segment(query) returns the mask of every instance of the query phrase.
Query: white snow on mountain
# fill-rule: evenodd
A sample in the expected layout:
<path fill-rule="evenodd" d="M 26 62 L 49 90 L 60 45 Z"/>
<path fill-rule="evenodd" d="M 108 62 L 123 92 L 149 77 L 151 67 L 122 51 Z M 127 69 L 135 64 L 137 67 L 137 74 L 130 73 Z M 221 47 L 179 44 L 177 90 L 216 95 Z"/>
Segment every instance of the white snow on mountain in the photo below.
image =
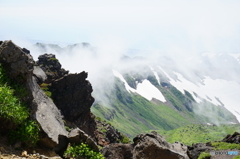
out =
<path fill-rule="evenodd" d="M 170 80 L 169 82 L 180 91 L 184 94 L 184 90 L 186 90 L 190 93 L 191 93 L 194 98 L 198 103 L 201 102 L 201 98 L 206 100 L 216 105 L 221 105 L 221 102 L 224 104 L 225 108 L 235 115 L 239 122 L 240 120 L 240 114 L 237 112 L 240 112 L 240 108 L 239 106 L 240 100 L 239 96 L 240 92 L 240 86 L 237 82 L 224 80 L 220 79 L 212 79 L 209 77 L 205 77 L 203 80 L 203 85 L 202 83 L 198 83 L 197 85 L 189 81 L 183 77 L 180 73 L 175 72 L 173 73 L 177 76 L 178 80 L 175 80 L 172 78 L 159 66 L 159 67 Z M 195 97 L 194 93 L 196 93 L 199 97 Z M 220 103 L 217 99 L 217 98 L 221 101 Z"/>
<path fill-rule="evenodd" d="M 115 70 L 112 70 L 115 77 L 118 77 L 124 84 L 126 89 L 129 93 L 132 92 L 137 93 L 143 97 L 150 101 L 154 98 L 159 100 L 163 102 L 166 102 L 166 100 L 162 93 L 153 85 L 152 85 L 150 81 L 146 80 L 146 79 L 142 81 L 143 82 L 137 84 L 137 88 L 135 89 L 129 86 L 125 79 L 124 78 L 120 73 Z"/>
<path fill-rule="evenodd" d="M 166 102 L 166 100 L 164 96 L 162 94 L 155 86 L 151 84 L 151 82 L 145 79 L 145 80 L 142 81 L 142 83 L 138 83 L 137 87 L 136 92 L 150 101 L 151 100 L 153 99 L 151 98 L 155 98 L 163 102 Z"/>
<path fill-rule="evenodd" d="M 160 84 L 160 79 L 156 71 L 150 66 L 149 66 L 152 71 L 153 72 L 155 77 L 157 79 L 159 86 Z"/>
<path fill-rule="evenodd" d="M 124 84 L 126 89 L 129 93 L 131 92 L 135 92 L 137 91 L 128 85 L 128 84 L 122 75 L 118 72 L 114 70 L 112 70 L 113 73 L 115 77 L 118 77 Z"/>

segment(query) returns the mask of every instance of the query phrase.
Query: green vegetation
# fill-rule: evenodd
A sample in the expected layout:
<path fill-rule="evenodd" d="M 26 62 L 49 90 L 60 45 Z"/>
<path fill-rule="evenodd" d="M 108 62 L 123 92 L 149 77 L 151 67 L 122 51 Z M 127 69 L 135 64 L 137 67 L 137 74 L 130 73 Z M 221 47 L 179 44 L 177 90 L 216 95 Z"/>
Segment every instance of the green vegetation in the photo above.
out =
<path fill-rule="evenodd" d="M 184 90 L 184 94 L 193 101 L 195 102 L 195 99 L 193 97 L 188 91 Z"/>
<path fill-rule="evenodd" d="M 152 84 L 155 86 L 159 86 L 159 84 L 155 76 L 150 76 L 150 74 L 147 78 L 151 83 Z"/>
<path fill-rule="evenodd" d="M 25 104 L 22 102 L 20 97 L 26 94 L 26 90 L 20 85 L 13 81 L 9 79 L 6 73 L 1 64 L 0 65 L 0 117 L 1 117 L 7 120 L 11 121 L 16 124 L 19 124 L 26 120 L 29 115 L 29 112 Z"/>
<path fill-rule="evenodd" d="M 206 152 L 202 152 L 199 156 L 198 159 L 210 159 L 211 156 L 210 153 Z"/>
<path fill-rule="evenodd" d="M 133 137 L 141 132 L 145 132 L 151 130 L 169 130 L 180 127 L 180 126 L 192 124 L 188 119 L 193 118 L 190 114 L 184 115 L 186 114 L 180 114 L 177 110 L 162 103 L 155 104 L 149 101 L 143 97 L 137 94 L 133 93 L 129 93 L 125 88 L 123 84 L 120 80 L 116 79 L 116 85 L 114 90 L 115 92 L 108 92 L 109 99 L 111 99 L 111 106 L 106 106 L 100 103 L 95 103 L 91 109 L 94 114 L 110 123 L 115 127 L 121 132 L 125 133 L 129 137 Z"/>
<path fill-rule="evenodd" d="M 130 143 L 131 141 L 127 136 L 121 133 L 122 138 L 121 138 L 120 142 L 123 143 Z"/>
<path fill-rule="evenodd" d="M 9 136 L 9 140 L 13 143 L 17 141 L 20 141 L 24 143 L 28 146 L 31 147 L 35 146 L 37 142 L 39 139 L 39 128 L 36 122 L 31 120 L 27 120 L 22 123 L 22 124 L 18 126 L 16 130 L 14 130 L 10 131 Z"/>
<path fill-rule="evenodd" d="M 82 143 L 79 145 L 70 146 L 64 153 L 64 157 L 69 158 L 73 158 L 71 157 L 75 158 L 82 157 L 86 159 L 104 159 L 103 155 L 99 152 L 96 152 L 91 149 L 87 144 Z"/>
<path fill-rule="evenodd" d="M 30 114 L 29 110 L 24 102 L 24 98 L 26 97 L 27 93 L 26 89 L 21 85 L 15 81 L 10 79 L 7 75 L 6 71 L 0 63 L 0 117 L 4 119 L 14 123 L 16 125 L 16 129 L 10 131 L 9 134 L 9 138 L 11 142 L 21 141 L 27 145 L 25 146 L 34 146 L 38 140 L 39 138 L 38 134 L 39 130 L 38 125 L 33 121 L 28 119 Z"/>
<path fill-rule="evenodd" d="M 42 83 L 40 86 L 40 88 L 44 91 L 46 95 L 50 98 L 52 97 L 52 93 L 50 92 L 48 87 L 49 85 L 50 84 Z"/>
<path fill-rule="evenodd" d="M 176 141 L 182 142 L 183 143 L 187 145 L 191 145 L 193 143 L 204 143 L 212 141 L 217 141 L 221 140 L 228 134 L 232 134 L 237 131 L 239 132 L 240 130 L 240 124 L 228 125 L 221 125 L 217 126 L 205 125 L 195 124 L 197 125 L 192 125 L 184 126 L 173 130 L 162 132 L 164 131 L 156 131 L 158 132 L 165 137 L 168 142 L 173 143 Z"/>
<path fill-rule="evenodd" d="M 104 120 L 110 123 L 121 132 L 131 138 L 142 132 L 146 133 L 154 130 L 165 137 L 170 142 L 180 141 L 188 145 L 199 142 L 206 142 L 220 140 L 227 135 L 240 130 L 236 130 L 240 126 L 220 126 L 220 127 L 204 125 L 199 125 L 208 123 L 219 124 L 213 122 L 225 123 L 231 121 L 236 121 L 234 116 L 227 110 L 223 107 L 218 107 L 206 101 L 200 103 L 196 103 L 192 95 L 188 91 L 184 91 L 184 94 L 173 86 L 169 85 L 166 87 L 159 85 L 154 75 L 146 74 L 147 79 L 161 91 L 167 101 L 166 103 L 159 102 L 155 100 L 154 101 L 150 101 L 135 93 L 127 91 L 122 81 L 117 78 L 115 80 L 115 88 L 109 92 L 106 88 L 105 94 L 110 100 L 107 104 L 103 103 L 95 103 L 91 109 L 94 114 Z M 142 81 L 142 75 L 134 74 L 125 74 L 124 77 L 130 86 L 134 88 L 137 81 Z"/>
<path fill-rule="evenodd" d="M 234 156 L 236 157 L 232 158 L 233 159 L 240 159 L 240 156 Z"/>
<path fill-rule="evenodd" d="M 55 58 L 50 58 L 50 60 L 57 61 L 59 60 Z"/>
<path fill-rule="evenodd" d="M 218 150 L 225 150 L 232 149 L 230 150 L 235 149 L 236 149 L 240 150 L 240 144 L 231 143 L 221 142 L 212 142 L 211 145 L 216 148 L 213 149 Z"/>

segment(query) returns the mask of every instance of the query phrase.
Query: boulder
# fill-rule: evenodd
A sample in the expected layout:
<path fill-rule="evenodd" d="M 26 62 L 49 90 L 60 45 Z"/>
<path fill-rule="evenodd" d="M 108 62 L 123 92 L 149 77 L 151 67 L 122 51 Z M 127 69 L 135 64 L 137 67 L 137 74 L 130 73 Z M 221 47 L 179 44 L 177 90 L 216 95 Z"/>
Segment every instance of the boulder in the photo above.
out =
<path fill-rule="evenodd" d="M 83 131 L 78 128 L 76 128 L 72 130 L 71 131 L 68 136 L 69 143 L 71 144 L 75 144 L 77 145 L 81 143 L 85 143 L 86 144 L 94 150 L 94 151 L 99 152 L 99 149 L 97 145 L 91 137 L 90 137 Z"/>
<path fill-rule="evenodd" d="M 188 152 L 187 152 L 189 157 L 192 159 L 197 159 L 199 156 L 201 152 L 205 152 L 205 151 L 209 152 L 214 148 L 212 147 L 211 147 L 209 143 L 205 144 L 206 143 L 195 143 L 197 144 L 192 144 L 192 146 L 188 146 Z"/>
<path fill-rule="evenodd" d="M 34 66 L 33 74 L 36 78 L 38 84 L 42 84 L 47 78 L 47 76 L 43 70 L 38 66 Z"/>
<path fill-rule="evenodd" d="M 226 142 L 231 143 L 240 144 L 240 133 L 236 132 L 235 131 L 233 135 L 227 135 L 222 141 L 222 142 Z"/>
<path fill-rule="evenodd" d="M 131 144 L 114 143 L 104 147 L 101 151 L 101 152 L 106 159 L 132 159 L 133 157 L 132 151 L 133 151 L 134 146 L 135 145 Z"/>
<path fill-rule="evenodd" d="M 164 158 L 169 159 L 189 159 L 188 155 L 187 154 L 187 148 L 185 145 L 177 143 L 175 144 L 171 144 L 165 141 L 165 139 L 161 136 L 156 133 L 157 132 L 151 132 L 153 133 L 141 134 L 139 135 L 133 139 L 134 143 L 133 155 L 133 159 L 150 159 L 148 158 L 155 159 L 160 159 Z"/>
<path fill-rule="evenodd" d="M 188 155 L 187 154 L 187 146 L 186 146 L 181 143 L 177 142 L 173 144 L 166 142 L 164 138 L 155 132 L 151 132 L 153 133 L 141 134 L 140 134 L 133 139 L 134 144 L 128 144 L 116 143 L 110 144 L 104 147 L 101 151 L 105 158 L 108 159 L 116 159 L 114 158 L 123 159 L 175 159 L 189 159 Z"/>

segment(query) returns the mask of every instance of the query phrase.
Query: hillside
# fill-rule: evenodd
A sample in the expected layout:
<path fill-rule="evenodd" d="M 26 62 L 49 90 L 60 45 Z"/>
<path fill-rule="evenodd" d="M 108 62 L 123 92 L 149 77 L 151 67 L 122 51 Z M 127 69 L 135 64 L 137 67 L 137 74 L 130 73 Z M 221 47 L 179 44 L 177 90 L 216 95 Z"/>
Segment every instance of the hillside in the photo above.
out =
<path fill-rule="evenodd" d="M 122 55 L 118 59 L 112 58 L 113 63 L 107 59 L 103 60 L 100 55 L 99 49 L 88 45 L 79 44 L 75 45 L 70 45 L 62 48 L 51 44 L 36 44 L 35 48 L 56 53 L 61 58 L 62 54 L 71 55 L 74 62 L 74 56 L 82 58 L 90 64 L 84 63 L 83 65 L 96 75 L 88 76 L 93 85 L 93 94 L 95 101 L 91 109 L 96 116 L 100 117 L 115 126 L 122 132 L 131 137 L 137 135 L 139 131 L 156 130 L 171 130 L 185 125 L 194 124 L 205 124 L 209 123 L 216 124 L 224 124 L 239 123 L 236 117 L 238 108 L 236 104 L 238 100 L 234 95 L 231 97 L 225 93 L 231 91 L 236 92 L 239 86 L 238 81 L 232 82 L 235 78 L 230 75 L 236 72 L 240 67 L 238 62 L 230 55 L 216 55 L 215 58 L 207 56 L 209 54 L 202 54 L 201 57 L 192 57 L 190 61 L 185 61 L 189 66 L 198 61 L 202 60 L 198 68 L 193 67 L 190 71 L 185 65 L 180 65 L 183 59 L 176 60 L 166 56 L 159 56 L 153 60 L 145 57 L 130 57 Z M 229 76 L 222 76 L 221 73 L 217 74 L 219 67 L 218 62 L 224 62 Z M 213 92 L 217 87 L 222 88 L 222 90 Z M 73 68 L 74 70 L 83 66 L 80 65 Z M 93 69 L 91 65 L 99 65 Z M 227 101 L 225 99 L 226 95 L 229 97 Z M 70 67 L 70 63 L 64 63 Z M 226 59 L 230 60 L 227 62 L 223 61 Z M 64 57 L 63 62 L 67 62 Z M 236 69 L 231 71 L 232 67 Z M 222 79 L 220 82 L 217 78 Z M 58 52 L 60 48 L 61 53 Z M 223 92 L 224 88 L 226 92 Z"/>

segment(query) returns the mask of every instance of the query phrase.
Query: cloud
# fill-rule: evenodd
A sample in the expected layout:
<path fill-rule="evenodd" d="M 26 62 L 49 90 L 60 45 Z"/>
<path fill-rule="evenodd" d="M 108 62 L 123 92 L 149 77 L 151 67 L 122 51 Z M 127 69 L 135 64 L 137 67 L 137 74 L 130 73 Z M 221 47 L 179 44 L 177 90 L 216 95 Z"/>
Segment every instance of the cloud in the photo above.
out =
<path fill-rule="evenodd" d="M 138 1 L 134 0 L 130 1 L 112 1 L 108 0 L 100 1 L 93 0 L 87 1 L 77 1 L 73 0 L 69 1 L 43 1 L 39 2 L 24 0 L 20 2 L 16 1 L 10 2 L 0 2 L 0 19 L 4 25 L 0 25 L 0 29 L 3 30 L 1 34 L 8 34 L 12 33 L 31 38 L 43 40 L 63 41 L 68 42 L 85 41 L 93 43 L 97 35 L 104 36 L 112 36 L 123 39 L 130 47 L 150 49 L 160 49 L 167 50 L 172 46 L 192 51 L 201 49 L 209 51 L 222 50 L 231 50 L 240 51 L 240 49 L 237 44 L 240 40 L 239 38 L 240 32 L 239 28 L 240 20 L 238 16 L 240 13 L 239 7 L 240 1 L 219 1 L 215 0 L 209 1 L 206 0 L 200 1 L 185 0 L 181 1 L 176 0 L 160 1 L 151 0 L 147 2 L 142 0 Z"/>

